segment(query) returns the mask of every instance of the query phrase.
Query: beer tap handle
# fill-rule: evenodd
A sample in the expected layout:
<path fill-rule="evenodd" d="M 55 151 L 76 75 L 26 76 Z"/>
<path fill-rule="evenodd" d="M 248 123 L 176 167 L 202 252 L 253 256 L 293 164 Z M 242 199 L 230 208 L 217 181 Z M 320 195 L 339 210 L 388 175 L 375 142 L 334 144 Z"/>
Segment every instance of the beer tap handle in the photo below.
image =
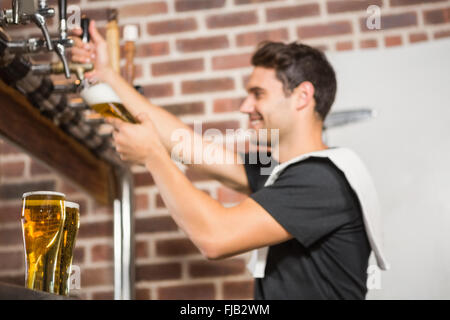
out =
<path fill-rule="evenodd" d="M 66 19 L 67 13 L 67 0 L 58 0 L 59 18 L 60 22 L 59 26 L 60 36 L 60 41 L 55 46 L 55 50 L 61 61 L 63 65 L 65 77 L 68 79 L 70 78 L 70 71 L 66 56 L 65 55 L 65 45 L 64 45 L 67 40 L 67 23 Z"/>
<path fill-rule="evenodd" d="M 39 13 L 37 12 L 32 15 L 32 19 L 35 23 L 41 30 L 44 36 L 46 43 L 47 49 L 50 51 L 54 50 L 53 49 L 52 41 L 51 40 L 48 30 L 46 22 L 46 19 Z"/>
<path fill-rule="evenodd" d="M 85 16 L 83 16 L 81 20 L 81 25 L 82 33 L 81 38 L 83 42 L 88 43 L 89 43 L 90 39 L 89 29 L 90 19 Z"/>
<path fill-rule="evenodd" d="M 81 25 L 82 33 L 81 38 L 84 43 L 89 43 L 90 39 L 89 29 L 90 19 L 85 16 L 87 15 L 83 15 L 81 19 Z M 79 68 L 77 70 L 77 76 L 80 81 L 79 84 L 79 89 L 81 90 L 87 86 L 89 85 L 89 84 L 88 80 L 84 78 L 84 73 L 89 70 Z M 89 71 L 93 69 L 93 67 L 92 67 Z"/>
<path fill-rule="evenodd" d="M 53 17 L 54 15 L 54 9 L 47 6 L 47 0 L 39 0 L 38 9 L 39 7 L 38 11 L 33 14 L 31 18 L 35 23 L 41 30 L 44 36 L 44 38 L 46 42 L 46 46 L 49 51 L 53 51 L 53 44 L 51 40 L 46 22 L 46 17 Z"/>
<path fill-rule="evenodd" d="M 55 50 L 61 61 L 63 65 L 65 77 L 68 79 L 70 78 L 70 71 L 66 56 L 65 55 L 65 48 L 63 44 L 59 43 L 57 43 L 55 47 Z"/>
<path fill-rule="evenodd" d="M 31 69 L 34 74 L 60 74 L 65 72 L 64 66 L 62 62 L 57 62 L 50 64 L 38 64 L 32 65 Z M 70 62 L 72 63 L 68 63 L 68 68 L 71 72 L 75 73 L 80 81 L 84 80 L 84 72 L 93 70 L 93 63 L 74 63 Z"/>
<path fill-rule="evenodd" d="M 15 24 L 19 24 L 20 20 L 21 2 L 21 0 L 13 0 L 12 3 L 12 22 Z"/>
<path fill-rule="evenodd" d="M 40 9 L 44 9 L 47 8 L 47 0 L 39 0 L 39 7 Z"/>
<path fill-rule="evenodd" d="M 67 37 L 67 0 L 58 0 L 58 4 L 60 25 L 60 35 L 62 40 L 66 39 Z"/>

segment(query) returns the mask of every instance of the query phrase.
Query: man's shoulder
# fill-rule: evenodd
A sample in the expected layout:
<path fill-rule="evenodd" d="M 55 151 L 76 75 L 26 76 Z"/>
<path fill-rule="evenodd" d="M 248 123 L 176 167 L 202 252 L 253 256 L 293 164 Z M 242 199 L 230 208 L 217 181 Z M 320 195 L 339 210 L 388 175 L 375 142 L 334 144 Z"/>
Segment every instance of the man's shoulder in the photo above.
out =
<path fill-rule="evenodd" d="M 303 160 L 292 164 L 285 168 L 285 169 L 278 179 L 287 179 L 297 181 L 301 184 L 311 184 L 315 186 L 325 186 L 330 187 L 339 186 L 343 184 L 347 184 L 347 181 L 342 171 L 327 157 L 315 157 L 313 156 Z"/>
<path fill-rule="evenodd" d="M 357 197 L 345 175 L 329 158 L 323 157 L 310 157 L 302 161 L 290 165 L 284 170 L 275 183 L 280 191 L 283 190 L 287 192 L 296 199 L 301 199 L 305 201 L 305 197 L 315 203 L 319 201 L 322 208 L 326 207 L 331 210 L 337 210 L 353 208 L 357 208 Z M 353 210 L 350 212 L 358 212 Z"/>

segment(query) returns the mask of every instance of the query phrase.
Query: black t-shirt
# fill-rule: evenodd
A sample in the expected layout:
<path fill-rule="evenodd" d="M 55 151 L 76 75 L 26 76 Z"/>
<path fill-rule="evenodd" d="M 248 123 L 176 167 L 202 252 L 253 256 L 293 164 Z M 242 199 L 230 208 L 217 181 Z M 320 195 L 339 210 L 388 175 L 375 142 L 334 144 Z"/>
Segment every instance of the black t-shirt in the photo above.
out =
<path fill-rule="evenodd" d="M 260 175 L 261 163 L 249 164 L 245 160 L 245 167 L 250 187 L 252 191 L 251 197 L 258 203 L 283 227 L 292 235 L 293 239 L 269 247 L 264 278 L 255 279 L 254 299 L 364 299 L 367 291 L 366 285 L 368 261 L 371 250 L 364 227 L 359 200 L 341 171 L 327 158 L 312 157 L 304 161 L 292 164 L 285 169 L 271 186 L 263 187 L 268 175 Z"/>

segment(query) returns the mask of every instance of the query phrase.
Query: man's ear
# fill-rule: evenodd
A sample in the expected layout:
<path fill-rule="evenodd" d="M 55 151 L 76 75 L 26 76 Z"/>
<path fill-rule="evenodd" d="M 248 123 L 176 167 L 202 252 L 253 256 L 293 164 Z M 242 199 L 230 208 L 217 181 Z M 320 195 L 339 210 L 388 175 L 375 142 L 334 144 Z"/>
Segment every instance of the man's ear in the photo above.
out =
<path fill-rule="evenodd" d="M 304 109 L 308 106 L 313 102 L 315 89 L 312 83 L 308 81 L 304 81 L 295 88 L 292 94 L 294 99 L 295 107 L 298 110 Z"/>

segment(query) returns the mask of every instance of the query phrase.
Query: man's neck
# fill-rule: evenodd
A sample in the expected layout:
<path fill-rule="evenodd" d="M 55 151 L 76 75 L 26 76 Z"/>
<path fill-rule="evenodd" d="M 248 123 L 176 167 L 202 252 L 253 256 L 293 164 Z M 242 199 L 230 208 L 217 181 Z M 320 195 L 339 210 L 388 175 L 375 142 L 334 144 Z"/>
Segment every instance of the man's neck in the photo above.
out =
<path fill-rule="evenodd" d="M 285 137 L 281 137 L 278 145 L 273 146 L 272 151 L 272 156 L 274 156 L 279 163 L 282 163 L 288 161 L 293 158 L 309 153 L 323 150 L 328 149 L 328 146 L 323 142 L 322 137 L 322 129 L 318 130 L 311 130 L 293 135 Z"/>

